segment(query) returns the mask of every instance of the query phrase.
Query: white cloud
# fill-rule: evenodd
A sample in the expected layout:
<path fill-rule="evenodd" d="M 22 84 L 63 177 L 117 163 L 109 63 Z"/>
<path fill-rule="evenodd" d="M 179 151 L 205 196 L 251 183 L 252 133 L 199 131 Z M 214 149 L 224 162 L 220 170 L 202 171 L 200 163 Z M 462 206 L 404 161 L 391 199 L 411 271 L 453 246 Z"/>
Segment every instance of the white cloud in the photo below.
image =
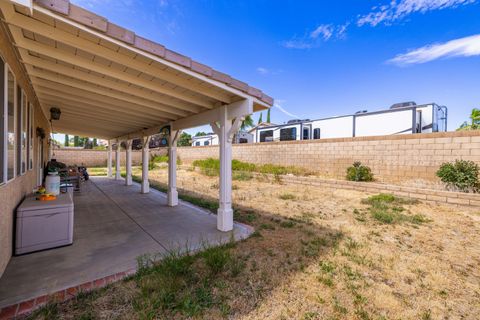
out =
<path fill-rule="evenodd" d="M 273 75 L 277 75 L 283 72 L 284 71 L 280 69 L 274 70 L 273 70 L 263 67 L 258 67 L 256 70 L 258 74 L 263 75 L 261 76 Z"/>
<path fill-rule="evenodd" d="M 290 40 L 282 42 L 282 45 L 287 48 L 294 49 L 306 49 L 313 48 L 319 46 L 322 42 L 326 42 L 334 37 L 340 39 L 344 39 L 349 24 L 348 22 L 342 25 L 322 24 L 316 27 L 313 31 L 309 32 L 303 37 L 294 37 Z"/>
<path fill-rule="evenodd" d="M 413 13 L 419 12 L 424 13 L 428 11 L 450 8 L 454 8 L 463 5 L 471 4 L 477 2 L 477 0 L 398 0 L 392 0 L 389 5 L 384 5 L 372 8 L 372 12 L 359 17 L 357 24 L 359 26 L 368 25 L 375 26 L 381 23 L 388 24 L 401 19 Z"/>
<path fill-rule="evenodd" d="M 315 30 L 310 33 L 310 38 L 313 39 L 317 39 L 320 35 L 322 39 L 326 41 L 330 39 L 333 34 L 334 30 L 334 27 L 330 24 L 325 24 L 318 26 Z"/>
<path fill-rule="evenodd" d="M 266 68 L 262 67 L 258 67 L 257 70 L 258 73 L 262 75 L 266 75 L 269 74 L 270 71 Z"/>
<path fill-rule="evenodd" d="M 480 55 L 480 34 L 453 40 L 447 42 L 428 45 L 409 51 L 406 53 L 398 55 L 386 62 L 393 64 L 404 66 L 402 65 L 420 64 L 443 58 L 456 57 L 468 57 Z"/>
<path fill-rule="evenodd" d="M 298 115 L 293 114 L 288 111 L 283 107 L 280 105 L 286 101 L 284 100 L 275 100 L 274 103 L 274 107 L 275 107 L 281 111 L 281 112 L 290 117 L 297 119 L 301 118 L 297 116 Z"/>

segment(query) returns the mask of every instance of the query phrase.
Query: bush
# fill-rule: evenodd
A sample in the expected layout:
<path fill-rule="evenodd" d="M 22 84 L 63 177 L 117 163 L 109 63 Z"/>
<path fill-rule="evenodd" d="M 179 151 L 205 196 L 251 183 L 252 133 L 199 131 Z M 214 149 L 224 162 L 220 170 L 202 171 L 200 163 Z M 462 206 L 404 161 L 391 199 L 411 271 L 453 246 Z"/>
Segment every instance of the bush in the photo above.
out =
<path fill-rule="evenodd" d="M 243 172 L 254 172 L 266 174 L 281 175 L 289 174 L 305 176 L 313 173 L 306 169 L 297 167 L 290 166 L 288 167 L 271 164 L 256 165 L 252 163 L 244 162 L 234 159 L 232 162 L 232 171 Z M 219 159 L 208 158 L 204 160 L 197 160 L 193 161 L 193 166 L 200 168 L 202 173 L 209 176 L 218 176 L 220 169 L 220 163 Z"/>
<path fill-rule="evenodd" d="M 443 163 L 440 167 L 436 174 L 440 178 L 442 182 L 446 184 L 448 188 L 465 192 L 479 192 L 480 188 L 479 174 L 480 168 L 476 163 L 472 161 L 462 160 L 456 160 L 455 162 Z"/>
<path fill-rule="evenodd" d="M 349 167 L 347 170 L 347 177 L 346 175 L 347 180 L 352 181 L 373 181 L 373 175 L 370 168 L 361 164 L 360 162 L 354 162 L 353 166 Z"/>

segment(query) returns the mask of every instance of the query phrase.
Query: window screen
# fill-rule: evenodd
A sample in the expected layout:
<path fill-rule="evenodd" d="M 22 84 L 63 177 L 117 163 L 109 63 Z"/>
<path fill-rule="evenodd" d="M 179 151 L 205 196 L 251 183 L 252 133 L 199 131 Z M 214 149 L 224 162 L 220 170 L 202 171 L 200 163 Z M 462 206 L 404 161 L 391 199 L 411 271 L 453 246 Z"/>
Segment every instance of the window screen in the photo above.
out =
<path fill-rule="evenodd" d="M 313 132 L 313 139 L 320 139 L 320 128 L 315 128 Z"/>
<path fill-rule="evenodd" d="M 260 142 L 269 142 L 273 141 L 273 130 L 268 130 L 266 131 L 261 131 L 260 134 Z"/>
<path fill-rule="evenodd" d="M 28 169 L 31 170 L 33 169 L 33 165 L 34 139 L 34 109 L 32 104 L 30 103 L 28 106 L 28 138 L 27 142 L 28 148 L 28 157 L 27 155 L 28 163 Z"/>
<path fill-rule="evenodd" d="M 293 127 L 294 128 L 285 128 L 280 130 L 280 141 L 283 141 L 296 140 L 296 134 L 297 128 Z"/>
<path fill-rule="evenodd" d="M 0 185 L 5 181 L 5 173 L 6 175 L 5 168 L 4 158 L 5 152 L 5 134 L 6 136 L 5 127 L 5 116 L 6 112 L 5 103 L 5 85 L 6 83 L 5 78 L 6 78 L 4 61 L 0 59 Z"/>
<path fill-rule="evenodd" d="M 21 134 L 19 143 L 21 147 L 21 174 L 25 174 L 27 167 L 27 131 L 28 125 L 27 121 L 28 117 L 28 107 L 27 98 L 25 92 L 22 93 L 22 97 L 21 104 L 18 106 L 21 107 Z"/>
<path fill-rule="evenodd" d="M 9 69 L 7 72 L 7 137 L 7 179 L 10 180 L 15 177 L 15 157 L 16 147 L 15 124 L 15 113 L 16 109 L 15 98 L 15 79 L 13 74 Z"/>

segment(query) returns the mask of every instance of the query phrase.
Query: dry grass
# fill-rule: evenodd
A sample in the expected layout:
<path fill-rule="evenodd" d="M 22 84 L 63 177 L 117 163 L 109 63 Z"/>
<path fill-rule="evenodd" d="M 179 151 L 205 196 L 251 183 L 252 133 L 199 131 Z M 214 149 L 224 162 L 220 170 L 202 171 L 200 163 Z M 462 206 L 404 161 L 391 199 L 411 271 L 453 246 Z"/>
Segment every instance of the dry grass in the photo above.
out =
<path fill-rule="evenodd" d="M 366 194 L 349 190 L 327 191 L 321 188 L 284 185 L 265 180 L 252 179 L 248 181 L 236 181 L 233 193 L 236 219 L 255 226 L 255 236 L 228 249 L 228 267 L 211 273 L 206 256 L 194 257 L 188 276 L 180 278 L 192 289 L 181 289 L 182 294 L 196 298 L 200 283 L 210 300 L 200 300 L 198 312 L 189 313 L 187 309 L 165 309 L 163 304 L 147 304 L 143 310 L 138 308 L 139 301 L 145 303 L 151 300 L 149 295 L 142 295 L 146 281 L 153 287 L 151 295 L 159 285 L 155 278 L 139 277 L 114 285 L 99 292 L 51 308 L 50 318 L 76 319 L 113 318 L 117 319 L 190 318 L 219 319 L 223 318 L 242 319 L 477 319 L 480 308 L 480 214 L 470 209 L 460 209 L 405 201 L 397 199 L 390 202 L 393 206 L 381 205 L 375 206 Z M 192 171 L 178 170 L 178 185 L 181 193 L 189 197 L 202 198 L 208 204 L 218 196 L 218 177 L 208 177 Z M 166 170 L 157 169 L 151 173 L 151 181 L 163 187 L 167 180 Z M 376 214 L 381 208 L 388 214 L 399 214 L 392 223 L 378 218 Z"/>

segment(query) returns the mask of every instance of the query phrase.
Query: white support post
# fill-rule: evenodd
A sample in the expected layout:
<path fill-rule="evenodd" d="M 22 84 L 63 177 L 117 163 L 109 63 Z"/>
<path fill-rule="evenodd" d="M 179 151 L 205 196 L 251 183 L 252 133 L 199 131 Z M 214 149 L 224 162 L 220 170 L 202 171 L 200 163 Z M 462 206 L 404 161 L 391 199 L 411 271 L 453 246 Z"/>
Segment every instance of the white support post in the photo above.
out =
<path fill-rule="evenodd" d="M 110 139 L 108 142 L 107 165 L 107 176 L 108 178 L 112 178 L 112 142 Z"/>
<path fill-rule="evenodd" d="M 131 139 L 126 141 L 126 172 L 125 185 L 128 186 L 132 185 L 132 145 L 133 139 L 132 141 Z"/>
<path fill-rule="evenodd" d="M 178 205 L 178 195 L 176 183 L 176 176 L 177 162 L 176 164 L 177 156 L 177 142 L 180 135 L 182 131 L 171 131 L 169 136 L 168 155 L 168 190 L 167 194 L 168 202 L 168 206 L 174 206 Z"/>
<path fill-rule="evenodd" d="M 116 143 L 115 156 L 115 180 L 119 180 L 121 177 L 120 158 L 120 154 L 121 144 L 119 141 Z"/>
<path fill-rule="evenodd" d="M 232 143 L 233 135 L 238 131 L 243 119 L 239 117 L 237 117 L 232 125 L 232 120 L 228 119 L 227 106 L 222 106 L 220 113 L 220 118 L 218 123 L 211 123 L 212 130 L 219 136 L 220 150 L 220 180 L 219 203 L 219 208 L 217 212 L 217 229 L 224 232 L 233 230 L 232 190 Z"/>
<path fill-rule="evenodd" d="M 149 193 L 149 182 L 148 178 L 149 168 L 149 144 L 151 135 L 146 137 L 143 137 L 142 159 L 142 174 L 141 193 L 144 194 Z"/>

